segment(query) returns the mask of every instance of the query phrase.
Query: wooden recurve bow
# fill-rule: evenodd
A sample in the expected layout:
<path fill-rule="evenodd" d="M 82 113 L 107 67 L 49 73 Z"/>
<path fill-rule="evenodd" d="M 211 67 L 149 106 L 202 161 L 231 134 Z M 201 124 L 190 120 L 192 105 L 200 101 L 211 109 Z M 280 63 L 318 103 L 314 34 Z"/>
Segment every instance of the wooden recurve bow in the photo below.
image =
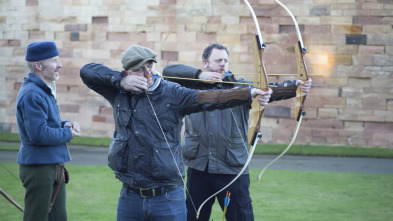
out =
<path fill-rule="evenodd" d="M 306 47 L 304 46 L 300 30 L 297 22 L 294 16 L 290 10 L 283 4 L 279 0 L 274 0 L 287 11 L 291 17 L 294 23 L 298 37 L 298 41 L 295 45 L 296 62 L 297 68 L 297 78 L 305 83 L 309 79 L 308 74 L 306 63 L 304 57 L 306 51 Z M 301 90 L 301 85 L 299 85 L 296 92 L 296 105 L 294 111 L 294 116 L 298 123 L 294 134 L 291 141 L 285 150 L 278 156 L 263 168 L 258 177 L 258 182 L 260 182 L 262 175 L 269 166 L 271 165 L 284 155 L 290 148 L 294 142 L 297 136 L 301 123 L 303 117 L 306 113 L 304 110 L 304 105 L 307 94 Z"/>

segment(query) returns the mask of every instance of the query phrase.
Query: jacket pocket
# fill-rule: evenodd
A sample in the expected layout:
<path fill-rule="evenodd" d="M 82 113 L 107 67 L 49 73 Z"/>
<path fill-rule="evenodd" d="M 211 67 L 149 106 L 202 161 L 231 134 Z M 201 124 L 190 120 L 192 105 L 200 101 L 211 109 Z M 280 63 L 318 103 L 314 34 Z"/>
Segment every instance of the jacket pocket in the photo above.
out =
<path fill-rule="evenodd" d="M 226 159 L 226 163 L 231 166 L 236 167 L 240 167 L 244 166 L 248 156 L 248 150 L 247 152 L 243 143 L 230 143 L 230 147 L 228 149 L 227 147 Z"/>
<path fill-rule="evenodd" d="M 199 135 L 188 135 L 186 132 L 185 134 L 184 143 L 182 144 L 183 148 L 183 154 L 184 158 L 191 160 L 196 158 L 199 150 Z"/>
<path fill-rule="evenodd" d="M 128 108 L 127 107 L 118 105 L 118 107 L 114 110 L 118 113 L 116 113 L 116 117 L 117 125 L 122 128 L 125 128 L 128 124 L 130 120 L 131 116 L 131 110 Z"/>
<path fill-rule="evenodd" d="M 155 122 L 157 120 L 155 113 L 161 125 L 162 130 L 166 133 L 168 132 L 172 133 L 172 132 L 175 127 L 176 129 L 179 124 L 179 118 L 178 116 L 179 108 L 177 105 L 169 103 L 162 103 L 155 108 L 156 113 L 151 109 L 148 109 L 148 112 Z M 175 133 L 177 132 L 176 130 Z"/>
<path fill-rule="evenodd" d="M 162 146 L 164 147 L 155 148 L 154 150 L 153 165 L 153 169 L 152 173 L 155 178 L 166 180 L 174 180 L 179 178 L 179 169 L 182 177 L 184 174 L 184 167 L 180 145 L 170 148 Z"/>
<path fill-rule="evenodd" d="M 127 165 L 128 153 L 129 149 L 127 144 L 128 138 L 121 136 L 117 135 L 116 137 L 112 139 L 109 149 L 108 156 L 108 166 L 113 170 L 117 172 L 122 172 L 126 171 L 127 167 Z"/>

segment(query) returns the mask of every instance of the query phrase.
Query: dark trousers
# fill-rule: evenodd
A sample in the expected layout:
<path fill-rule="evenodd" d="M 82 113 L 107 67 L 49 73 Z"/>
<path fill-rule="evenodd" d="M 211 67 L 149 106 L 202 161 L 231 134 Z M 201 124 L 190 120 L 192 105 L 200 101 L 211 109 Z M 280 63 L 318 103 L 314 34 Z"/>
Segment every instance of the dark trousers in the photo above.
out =
<path fill-rule="evenodd" d="M 248 174 L 243 174 L 229 187 L 208 201 L 203 207 L 198 220 L 196 218 L 196 211 L 203 202 L 209 197 L 221 189 L 231 181 L 237 175 L 221 174 L 209 174 L 206 170 L 202 172 L 188 167 L 187 174 L 187 186 L 190 197 L 187 192 L 186 200 L 186 204 L 188 212 L 187 219 L 189 221 L 195 220 L 200 221 L 209 221 L 210 215 L 216 197 L 221 208 L 224 209 L 224 201 L 227 191 L 231 193 L 230 198 L 230 202 L 225 216 L 227 221 L 250 221 L 254 220 L 253 210 L 251 202 L 252 202 L 249 192 L 250 180 Z"/>
<path fill-rule="evenodd" d="M 61 171 L 60 164 L 50 164 L 48 165 L 20 165 L 19 170 L 19 175 L 25 189 L 25 196 L 24 200 L 25 206 L 23 217 L 23 221 L 67 221 L 66 200 L 66 193 L 64 179 L 64 174 L 60 181 Z M 51 201 L 57 189 L 59 182 L 62 182 L 61 187 L 58 192 L 53 206 L 50 210 Z"/>

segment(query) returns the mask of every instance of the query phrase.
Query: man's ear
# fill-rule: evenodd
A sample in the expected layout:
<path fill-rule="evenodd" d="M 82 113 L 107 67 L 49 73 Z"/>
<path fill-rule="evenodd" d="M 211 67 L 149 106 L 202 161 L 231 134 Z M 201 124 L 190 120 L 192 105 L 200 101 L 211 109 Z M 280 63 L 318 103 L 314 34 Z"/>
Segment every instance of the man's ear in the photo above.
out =
<path fill-rule="evenodd" d="M 208 65 L 208 61 L 204 59 L 202 61 L 203 69 L 206 69 Z"/>
<path fill-rule="evenodd" d="M 34 68 L 37 70 L 42 71 L 43 66 L 42 65 L 40 62 L 34 62 Z"/>

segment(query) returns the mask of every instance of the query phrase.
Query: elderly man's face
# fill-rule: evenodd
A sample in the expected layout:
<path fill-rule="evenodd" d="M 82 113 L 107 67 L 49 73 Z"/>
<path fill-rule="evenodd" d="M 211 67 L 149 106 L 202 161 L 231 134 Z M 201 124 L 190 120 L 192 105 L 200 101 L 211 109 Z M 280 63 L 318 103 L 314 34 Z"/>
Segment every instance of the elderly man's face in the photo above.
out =
<path fill-rule="evenodd" d="M 51 82 L 59 79 L 59 71 L 62 67 L 61 62 L 60 64 L 59 57 L 57 56 L 38 62 L 40 66 L 40 71 L 43 78 L 46 83 Z"/>

